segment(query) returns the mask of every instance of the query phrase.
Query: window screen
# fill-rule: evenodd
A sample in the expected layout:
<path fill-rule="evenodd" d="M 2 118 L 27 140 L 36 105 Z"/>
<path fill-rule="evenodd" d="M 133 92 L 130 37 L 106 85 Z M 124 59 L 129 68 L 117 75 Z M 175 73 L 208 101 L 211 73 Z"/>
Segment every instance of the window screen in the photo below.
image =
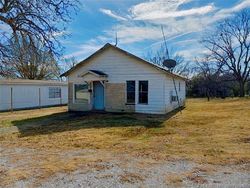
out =
<path fill-rule="evenodd" d="M 61 98 L 61 88 L 59 87 L 49 87 L 49 98 Z"/>
<path fill-rule="evenodd" d="M 76 87 L 74 88 L 75 94 L 75 98 L 76 102 L 88 102 L 88 101 L 90 97 L 90 95 L 88 91 L 88 84 L 77 84 L 73 85 Z"/>
<path fill-rule="evenodd" d="M 139 81 L 139 103 L 142 104 L 148 104 L 148 81 Z"/>
<path fill-rule="evenodd" d="M 132 104 L 136 103 L 135 102 L 135 81 L 127 81 L 127 85 L 126 83 L 127 87 L 127 103 Z"/>

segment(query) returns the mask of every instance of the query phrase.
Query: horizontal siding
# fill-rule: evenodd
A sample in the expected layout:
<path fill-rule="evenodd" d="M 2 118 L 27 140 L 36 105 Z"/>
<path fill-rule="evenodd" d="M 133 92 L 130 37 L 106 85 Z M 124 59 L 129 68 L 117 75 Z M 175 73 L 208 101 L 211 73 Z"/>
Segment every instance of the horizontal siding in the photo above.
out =
<path fill-rule="evenodd" d="M 175 96 L 176 94 L 176 93 L 174 85 L 173 78 L 167 76 L 167 79 L 165 81 L 165 96 L 166 112 L 168 112 L 179 107 L 178 102 L 179 101 L 173 102 L 171 104 L 171 95 L 170 97 L 171 90 Z M 181 106 L 183 106 L 185 102 L 186 96 L 186 94 L 185 81 L 181 80 L 182 79 L 177 79 L 175 78 L 174 80 L 176 85 L 177 93 L 180 100 Z M 179 82 L 181 87 L 180 88 L 180 92 L 179 89 Z"/>
<path fill-rule="evenodd" d="M 159 74 L 160 72 L 151 66 L 144 63 L 119 52 L 113 49 L 106 49 L 108 50 L 98 56 L 93 58 L 91 62 L 85 63 L 85 65 L 79 68 L 69 75 L 69 81 L 76 81 L 77 79 L 82 80 L 78 78 L 78 76 L 87 71 L 92 69 L 96 70 L 100 70 L 109 75 L 108 76 L 109 81 L 114 81 L 118 83 L 118 80 L 116 81 L 120 76 L 125 75 L 138 75 L 139 72 L 141 75 L 150 74 Z"/>
<path fill-rule="evenodd" d="M 166 113 L 166 105 L 165 98 L 166 100 L 165 90 L 165 86 L 166 74 L 160 71 L 145 63 L 130 57 L 122 53 L 118 52 L 114 49 L 107 49 L 106 51 L 95 57 L 89 62 L 87 62 L 82 66 L 70 74 L 68 78 L 69 82 L 78 83 L 84 82 L 80 75 L 85 72 L 92 69 L 102 71 L 108 75 L 108 83 L 126 83 L 127 80 L 136 80 L 136 100 L 135 111 L 141 113 Z M 138 80 L 149 80 L 149 85 L 148 104 L 144 105 L 138 104 Z"/>

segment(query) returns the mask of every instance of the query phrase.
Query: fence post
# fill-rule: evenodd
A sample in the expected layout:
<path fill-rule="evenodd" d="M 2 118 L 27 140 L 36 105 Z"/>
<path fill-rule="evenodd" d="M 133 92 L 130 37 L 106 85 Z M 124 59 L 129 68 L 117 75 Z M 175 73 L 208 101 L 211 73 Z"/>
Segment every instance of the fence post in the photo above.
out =
<path fill-rule="evenodd" d="M 41 88 L 39 86 L 39 108 L 41 108 Z"/>
<path fill-rule="evenodd" d="M 62 105 L 62 88 L 60 88 L 60 105 Z"/>
<path fill-rule="evenodd" d="M 11 104 L 11 112 L 13 112 L 13 88 L 11 86 L 11 91 L 10 96 L 11 94 L 10 98 L 11 102 L 10 100 Z"/>

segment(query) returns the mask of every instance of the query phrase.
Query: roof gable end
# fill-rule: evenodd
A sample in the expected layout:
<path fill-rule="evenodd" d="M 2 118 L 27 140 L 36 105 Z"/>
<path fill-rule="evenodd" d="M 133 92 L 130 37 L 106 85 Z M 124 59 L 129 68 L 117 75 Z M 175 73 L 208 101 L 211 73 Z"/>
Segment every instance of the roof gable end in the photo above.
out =
<path fill-rule="evenodd" d="M 107 50 L 107 49 L 112 48 L 119 52 L 124 54 L 135 59 L 140 61 L 141 62 L 145 63 L 162 72 L 163 72 L 172 77 L 177 77 L 181 79 L 185 80 L 187 79 L 176 74 L 174 74 L 165 69 L 161 67 L 151 63 L 143 59 L 128 52 L 122 49 L 117 47 L 117 46 L 112 45 L 109 43 L 108 43 L 91 55 L 66 72 L 61 75 L 61 77 L 66 76 L 67 76 L 73 72 L 75 70 L 79 68 L 85 64 L 85 63 L 90 61 L 93 58 Z"/>

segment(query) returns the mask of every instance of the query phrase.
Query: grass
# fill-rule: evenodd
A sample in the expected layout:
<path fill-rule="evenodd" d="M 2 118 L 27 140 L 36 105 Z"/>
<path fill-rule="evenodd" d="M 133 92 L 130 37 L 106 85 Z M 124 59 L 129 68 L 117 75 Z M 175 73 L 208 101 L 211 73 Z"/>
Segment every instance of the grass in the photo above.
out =
<path fill-rule="evenodd" d="M 204 99 L 189 99 L 186 104 L 186 108 L 180 113 L 174 114 L 170 119 L 170 116 L 162 116 L 135 114 L 73 114 L 67 113 L 65 107 L 26 111 L 21 111 L 12 113 L 8 112 L 0 114 L 0 123 L 2 127 L 13 126 L 19 128 L 17 133 L 0 135 L 0 141 L 3 148 L 20 148 L 33 149 L 37 151 L 37 154 L 29 157 L 35 161 L 40 161 L 33 164 L 30 162 L 25 169 L 20 169 L 27 176 L 32 173 L 32 169 L 42 169 L 40 177 L 48 177 L 52 174 L 63 171 L 65 172 L 74 170 L 82 165 L 88 164 L 88 168 L 92 168 L 96 161 L 104 161 L 117 154 L 124 154 L 134 157 L 141 157 L 145 159 L 158 161 L 163 160 L 177 160 L 181 159 L 190 160 L 202 164 L 220 164 L 218 165 L 250 163 L 250 99 L 230 99 L 222 100 L 216 99 L 208 102 Z M 81 150 L 83 149 L 94 149 L 96 152 L 89 156 L 81 155 L 69 158 L 61 157 L 61 154 L 74 150 Z M 178 177 L 169 177 L 174 182 L 180 183 Z M 4 172 L 5 177 L 11 172 Z M 190 175 L 189 179 L 194 179 Z"/>
<path fill-rule="evenodd" d="M 44 108 L 37 110 L 39 109 L 26 110 L 10 112 L 0 112 L 0 128 L 9 127 L 16 125 L 14 123 L 16 120 L 21 121 L 19 120 L 29 121 L 29 119 L 36 118 L 38 121 L 39 117 L 41 119 L 46 119 L 46 116 L 50 116 L 54 117 L 58 114 L 62 113 L 67 111 L 67 107 L 53 107 L 49 108 Z M 37 123 L 37 121 L 34 121 L 34 123 Z"/>

